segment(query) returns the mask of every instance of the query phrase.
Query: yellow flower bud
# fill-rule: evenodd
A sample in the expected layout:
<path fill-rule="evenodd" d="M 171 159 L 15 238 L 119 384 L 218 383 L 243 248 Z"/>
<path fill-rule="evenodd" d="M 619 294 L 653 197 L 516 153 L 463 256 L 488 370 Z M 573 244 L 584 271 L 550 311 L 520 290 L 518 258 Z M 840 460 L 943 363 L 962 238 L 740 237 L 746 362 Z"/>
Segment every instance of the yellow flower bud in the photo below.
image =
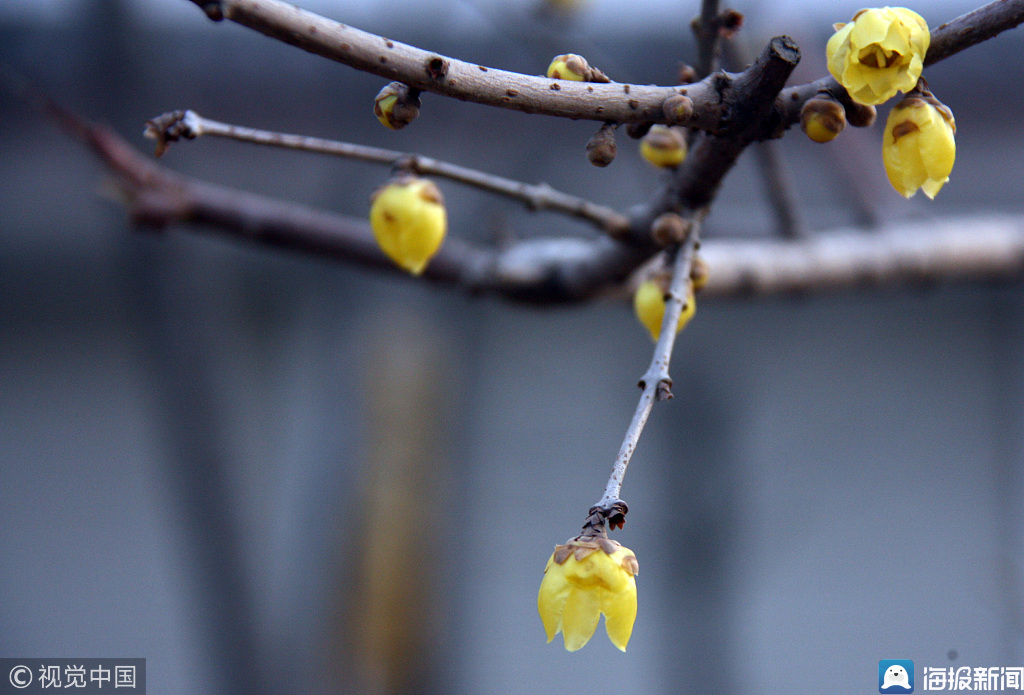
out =
<path fill-rule="evenodd" d="M 555 79 L 562 79 L 572 81 L 588 81 L 591 68 L 585 58 L 576 54 L 563 54 L 555 57 L 552 61 L 547 70 L 547 77 Z"/>
<path fill-rule="evenodd" d="M 634 295 L 634 307 L 635 313 L 640 321 L 649 331 L 653 340 L 657 341 L 660 333 L 666 307 L 664 295 L 665 291 L 656 280 L 648 280 L 639 285 Z M 688 283 L 687 298 L 677 324 L 676 333 L 680 332 L 693 317 L 696 310 L 696 303 L 692 283 Z"/>
<path fill-rule="evenodd" d="M 884 7 L 858 11 L 851 23 L 835 25 L 837 31 L 829 40 L 826 49 L 828 67 L 831 74 L 849 93 L 852 99 L 862 104 L 873 105 L 883 103 L 899 91 L 907 92 L 915 87 L 923 69 L 923 62 L 930 43 L 929 30 L 924 18 L 909 9 Z"/>
<path fill-rule="evenodd" d="M 687 153 L 686 142 L 682 134 L 678 129 L 659 124 L 651 127 L 649 131 L 641 141 L 640 150 L 643 157 L 654 166 L 665 168 L 677 167 L 685 158 Z"/>
<path fill-rule="evenodd" d="M 693 285 L 694 292 L 697 293 L 701 291 L 706 287 L 710 273 L 709 267 L 706 261 L 701 254 L 696 252 L 692 260 L 690 278 Z"/>
<path fill-rule="evenodd" d="M 806 101 L 801 110 L 800 119 L 801 127 L 807 136 L 814 142 L 823 143 L 831 141 L 845 128 L 846 122 L 845 112 L 841 104 L 828 97 L 817 97 Z"/>
<path fill-rule="evenodd" d="M 370 211 L 370 222 L 376 241 L 385 254 L 401 267 L 415 275 L 421 274 L 429 261 L 440 247 L 446 232 L 446 214 L 441 193 L 435 184 L 429 180 L 410 176 L 406 176 L 385 185 L 374 194 Z"/>
<path fill-rule="evenodd" d="M 883 138 L 883 161 L 890 182 L 897 192 L 908 198 L 912 196 L 920 189 L 932 200 L 948 180 L 955 161 L 955 123 L 951 111 L 925 90 L 904 99 L 891 110 L 886 123 Z"/>
<path fill-rule="evenodd" d="M 412 91 L 405 84 L 398 82 L 392 82 L 382 88 L 375 98 L 374 109 L 374 114 L 383 125 L 392 130 L 399 130 L 407 125 L 419 115 L 420 102 L 418 96 L 418 91 Z"/>
<path fill-rule="evenodd" d="M 549 644 L 559 631 L 563 634 L 565 649 L 575 651 L 583 647 L 594 633 L 602 613 L 605 617 L 606 630 L 612 644 L 624 652 L 631 635 L 637 612 L 637 595 L 635 577 L 638 571 L 636 556 L 632 551 L 606 538 L 577 538 L 557 547 L 547 563 L 538 595 L 538 608 Z"/>

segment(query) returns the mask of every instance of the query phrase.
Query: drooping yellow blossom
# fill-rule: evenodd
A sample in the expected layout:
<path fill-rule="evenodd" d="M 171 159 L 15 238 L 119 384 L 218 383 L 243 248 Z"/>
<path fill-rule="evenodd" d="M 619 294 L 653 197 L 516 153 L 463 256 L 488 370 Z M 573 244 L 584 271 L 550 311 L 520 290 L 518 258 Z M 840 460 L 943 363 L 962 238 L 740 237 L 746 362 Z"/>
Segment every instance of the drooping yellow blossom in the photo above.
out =
<path fill-rule="evenodd" d="M 555 79 L 561 79 L 573 81 L 586 81 L 590 70 L 589 64 L 582 56 L 575 54 L 565 54 L 554 57 L 547 70 L 547 77 Z"/>
<path fill-rule="evenodd" d="M 687 153 L 687 147 L 685 139 L 679 129 L 658 124 L 651 127 L 647 134 L 642 139 L 640 145 L 641 154 L 647 161 L 655 166 L 663 168 L 670 168 L 678 166 L 685 158 Z"/>
<path fill-rule="evenodd" d="M 589 641 L 596 629 L 601 613 L 605 616 L 606 631 L 612 643 L 624 652 L 630 638 L 637 613 L 637 598 L 635 576 L 638 572 L 638 563 L 632 551 L 607 538 L 581 537 L 558 546 L 548 561 L 538 595 L 538 608 L 549 644 L 558 632 L 562 632 L 565 648 L 571 652 L 580 649 Z"/>
<path fill-rule="evenodd" d="M 883 161 L 890 182 L 897 192 L 908 198 L 912 196 L 920 189 L 932 200 L 948 180 L 955 161 L 955 122 L 951 111 L 925 90 L 904 99 L 891 110 L 886 123 L 883 138 Z"/>
<path fill-rule="evenodd" d="M 376 241 L 385 254 L 400 266 L 414 275 L 421 274 L 429 261 L 440 247 L 446 232 L 446 213 L 441 193 L 435 184 L 428 179 L 406 176 L 385 185 L 374 194 L 370 211 L 370 222 Z"/>
<path fill-rule="evenodd" d="M 854 100 L 862 104 L 875 105 L 883 103 L 899 91 L 907 92 L 914 88 L 922 72 L 924 59 L 930 43 L 930 34 L 926 22 L 920 15 L 906 8 L 884 7 L 860 10 L 849 24 L 835 24 L 837 32 L 829 39 L 826 49 L 828 67 L 831 74 L 849 93 Z"/>
<path fill-rule="evenodd" d="M 653 280 L 648 280 L 639 285 L 634 295 L 634 310 L 639 320 L 649 331 L 653 340 L 657 341 L 659 336 L 666 306 L 664 296 L 664 290 L 659 283 Z M 694 316 L 696 309 L 696 303 L 692 283 L 688 283 L 688 291 L 686 301 L 680 315 L 677 325 L 676 332 L 680 332 Z"/>

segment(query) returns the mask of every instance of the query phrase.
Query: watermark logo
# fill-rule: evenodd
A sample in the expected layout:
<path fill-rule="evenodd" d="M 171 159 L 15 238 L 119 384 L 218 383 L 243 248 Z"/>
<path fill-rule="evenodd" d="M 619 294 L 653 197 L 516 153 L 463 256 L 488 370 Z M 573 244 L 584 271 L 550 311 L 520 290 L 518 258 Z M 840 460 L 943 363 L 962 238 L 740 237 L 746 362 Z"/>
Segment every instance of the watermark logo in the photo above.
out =
<path fill-rule="evenodd" d="M 0 658 L 0 695 L 44 695 L 57 691 L 79 695 L 102 695 L 112 693 L 116 695 L 145 695 L 146 683 L 146 660 L 141 658 L 100 659 L 90 658 L 71 658 L 67 659 L 47 658 Z"/>
<path fill-rule="evenodd" d="M 912 660 L 906 659 L 884 659 L 879 661 L 879 692 L 884 694 L 893 693 L 914 693 L 914 665 Z"/>

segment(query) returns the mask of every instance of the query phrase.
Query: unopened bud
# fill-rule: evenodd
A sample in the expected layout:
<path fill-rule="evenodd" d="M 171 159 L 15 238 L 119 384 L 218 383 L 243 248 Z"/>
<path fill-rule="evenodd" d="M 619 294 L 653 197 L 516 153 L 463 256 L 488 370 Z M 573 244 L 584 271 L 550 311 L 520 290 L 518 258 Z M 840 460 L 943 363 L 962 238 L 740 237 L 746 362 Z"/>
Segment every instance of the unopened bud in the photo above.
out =
<path fill-rule="evenodd" d="M 684 124 L 690 119 L 693 113 L 693 101 L 688 97 L 681 94 L 677 94 L 667 98 L 663 103 L 663 112 L 670 124 Z"/>
<path fill-rule="evenodd" d="M 626 132 L 629 137 L 635 139 L 639 139 L 645 136 L 653 125 L 653 122 L 647 121 L 641 121 L 639 122 L 632 122 L 626 125 Z"/>
<path fill-rule="evenodd" d="M 397 264 L 414 275 L 421 274 L 429 261 L 439 249 L 446 233 L 446 214 L 443 198 L 437 186 L 429 180 L 409 175 L 404 175 L 387 183 L 373 194 L 369 218 L 374 236 L 382 251 Z"/>
<path fill-rule="evenodd" d="M 689 65 L 684 63 L 680 63 L 678 68 L 677 77 L 677 84 L 688 84 L 698 81 L 698 75 L 696 69 Z"/>
<path fill-rule="evenodd" d="M 607 83 L 611 80 L 600 70 L 591 66 L 585 58 L 577 54 L 565 54 L 554 57 L 547 70 L 547 77 L 554 79 L 561 79 L 573 81 L 581 81 L 603 83 Z"/>
<path fill-rule="evenodd" d="M 573 81 L 586 81 L 586 77 L 590 69 L 589 63 L 582 56 L 575 54 L 565 54 L 554 57 L 547 70 L 547 77 L 555 79 L 561 79 Z"/>
<path fill-rule="evenodd" d="M 830 97 L 820 95 L 805 102 L 801 110 L 800 119 L 801 127 L 807 136 L 814 142 L 823 143 L 831 141 L 846 127 L 846 115 L 842 105 Z"/>
<path fill-rule="evenodd" d="M 699 292 L 706 286 L 709 275 L 709 267 L 703 256 L 698 253 L 694 255 L 691 264 L 690 278 L 695 292 Z"/>
<path fill-rule="evenodd" d="M 676 167 L 685 159 L 687 152 L 686 142 L 682 134 L 678 129 L 659 124 L 652 127 L 646 136 L 642 139 L 640 148 L 642 156 L 649 162 L 657 167 L 668 168 Z"/>
<path fill-rule="evenodd" d="M 651 279 L 644 282 L 639 285 L 634 296 L 634 310 L 637 317 L 649 332 L 653 340 L 657 341 L 659 337 L 666 307 L 665 297 L 666 287 L 655 279 Z M 696 308 L 696 303 L 692 285 L 687 282 L 687 296 L 676 326 L 676 333 L 680 332 L 694 316 Z"/>
<path fill-rule="evenodd" d="M 657 217 L 652 224 L 652 236 L 657 243 L 662 246 L 667 246 L 673 243 L 677 243 L 683 240 L 690 227 L 690 223 L 675 212 L 666 212 Z"/>
<path fill-rule="evenodd" d="M 418 97 L 418 90 L 412 90 L 405 84 L 398 82 L 391 82 L 379 91 L 375 99 L 374 108 L 374 114 L 383 125 L 392 130 L 398 130 L 405 127 L 419 115 L 420 101 Z"/>
<path fill-rule="evenodd" d="M 877 115 L 876 106 L 861 104 L 851 99 L 849 104 L 846 109 L 846 119 L 851 126 L 858 127 L 870 127 L 875 122 Z"/>
<path fill-rule="evenodd" d="M 590 138 L 586 146 L 587 156 L 591 164 L 600 167 L 606 167 L 616 158 L 617 150 L 613 126 L 605 124 Z"/>

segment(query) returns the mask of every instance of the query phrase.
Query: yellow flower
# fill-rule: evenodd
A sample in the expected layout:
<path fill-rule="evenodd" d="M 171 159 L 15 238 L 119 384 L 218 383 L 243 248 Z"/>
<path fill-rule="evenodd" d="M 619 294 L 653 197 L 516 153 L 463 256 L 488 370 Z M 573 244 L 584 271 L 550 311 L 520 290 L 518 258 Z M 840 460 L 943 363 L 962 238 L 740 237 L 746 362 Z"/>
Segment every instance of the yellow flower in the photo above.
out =
<path fill-rule="evenodd" d="M 385 185 L 374 194 L 370 212 L 370 222 L 376 241 L 385 254 L 402 267 L 414 275 L 421 274 L 430 260 L 440 247 L 446 232 L 446 214 L 441 193 L 432 181 L 411 176 L 407 176 Z"/>
<path fill-rule="evenodd" d="M 659 283 L 653 280 L 648 280 L 639 285 L 634 295 L 634 310 L 639 320 L 649 331 L 653 339 L 657 341 L 660 333 L 665 310 L 664 290 Z M 687 298 L 677 324 L 676 333 L 680 332 L 693 317 L 696 310 L 696 303 L 692 283 L 689 283 Z"/>
<path fill-rule="evenodd" d="M 826 51 L 829 71 L 857 103 L 870 105 L 883 103 L 900 91 L 907 92 L 914 88 L 922 72 L 924 59 L 930 43 L 930 34 L 925 19 L 909 9 L 885 7 L 858 11 L 851 23 L 834 25 L 837 30 L 827 43 Z"/>
<path fill-rule="evenodd" d="M 651 127 L 647 134 L 641 140 L 640 149 L 642 156 L 649 162 L 655 166 L 665 168 L 677 167 L 685 158 L 687 153 L 686 141 L 678 129 L 658 124 Z"/>
<path fill-rule="evenodd" d="M 905 98 L 891 110 L 886 123 L 883 138 L 883 161 L 890 182 L 897 192 L 908 198 L 912 196 L 920 189 L 932 200 L 949 178 L 955 159 L 955 123 L 951 111 L 925 90 Z"/>
<path fill-rule="evenodd" d="M 601 614 L 605 615 L 606 631 L 613 644 L 624 652 L 630 638 L 637 611 L 637 598 L 635 576 L 639 569 L 634 552 L 607 538 L 577 538 L 557 547 L 548 561 L 538 595 L 538 609 L 550 644 L 557 632 L 562 632 L 567 651 L 577 651 L 589 641 L 596 629 Z"/>

